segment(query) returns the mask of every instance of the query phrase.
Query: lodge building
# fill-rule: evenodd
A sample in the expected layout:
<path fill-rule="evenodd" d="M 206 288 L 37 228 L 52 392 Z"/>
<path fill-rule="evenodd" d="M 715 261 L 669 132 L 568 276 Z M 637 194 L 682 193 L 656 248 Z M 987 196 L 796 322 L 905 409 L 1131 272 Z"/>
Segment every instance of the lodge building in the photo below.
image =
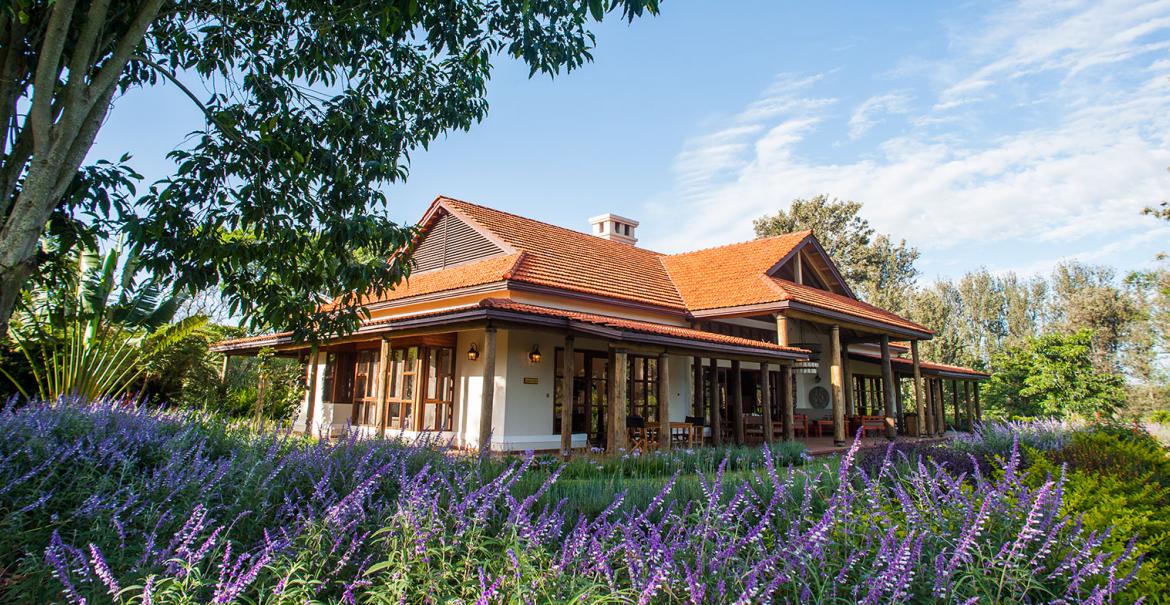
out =
<path fill-rule="evenodd" d="M 567 452 L 593 447 L 614 451 L 803 438 L 845 443 L 854 433 L 925 436 L 968 427 L 982 415 L 974 383 L 988 376 L 973 370 L 919 360 L 918 342 L 933 337 L 930 329 L 858 299 L 812 232 L 805 231 L 678 254 L 663 254 L 637 247 L 637 221 L 610 213 L 590 218 L 588 232 L 560 227 L 448 197 L 438 197 L 426 211 L 411 250 L 414 266 L 409 279 L 384 296 L 366 302 L 371 315 L 355 333 L 310 347 L 283 333 L 221 341 L 214 348 L 228 356 L 253 355 L 265 347 L 303 360 L 308 390 L 293 428 L 328 436 L 352 429 L 411 438 L 425 435 L 468 448 L 480 448 L 489 434 L 491 450 L 546 450 Z"/>

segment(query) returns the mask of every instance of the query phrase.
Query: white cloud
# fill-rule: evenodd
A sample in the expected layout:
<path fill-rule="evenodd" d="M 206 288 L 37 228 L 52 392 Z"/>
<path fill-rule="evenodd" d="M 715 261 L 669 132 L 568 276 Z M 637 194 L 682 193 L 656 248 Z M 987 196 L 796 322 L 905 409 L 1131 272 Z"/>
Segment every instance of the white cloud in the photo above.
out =
<path fill-rule="evenodd" d="M 937 72 L 953 74 L 947 78 L 917 79 L 905 90 L 873 94 L 846 116 L 834 112 L 836 99 L 816 92 L 833 85 L 831 73 L 805 78 L 787 75 L 713 134 L 693 137 L 675 161 L 675 190 L 663 194 L 655 208 L 672 219 L 671 231 L 645 243 L 654 249 L 681 250 L 751 238 L 751 219 L 776 210 L 793 198 L 828 193 L 864 202 L 867 216 L 879 229 L 908 239 L 928 252 L 954 250 L 976 256 L 982 247 L 1027 243 L 1084 251 L 1086 238 L 1107 236 L 1136 245 L 1153 245 L 1137 212 L 1170 193 L 1170 64 L 1165 50 L 1170 26 L 1170 1 L 1160 2 L 1067 2 L 1059 4 L 1024 2 L 991 16 L 986 25 L 951 41 L 952 55 L 939 58 Z M 804 146 L 846 129 L 851 139 L 882 132 L 873 126 L 895 114 L 907 123 L 906 133 L 880 139 L 863 155 L 828 161 L 800 153 Z M 910 99 L 923 99 L 929 108 L 913 112 Z M 1021 266 L 1045 259 L 1020 259 Z M 910 58 L 903 63 L 920 65 L 923 61 Z"/>
<path fill-rule="evenodd" d="M 869 97 L 855 109 L 848 123 L 850 131 L 850 137 L 856 139 L 868 132 L 871 128 L 882 120 L 881 114 L 905 114 L 909 112 L 909 103 L 912 97 L 907 92 L 895 92 Z"/>

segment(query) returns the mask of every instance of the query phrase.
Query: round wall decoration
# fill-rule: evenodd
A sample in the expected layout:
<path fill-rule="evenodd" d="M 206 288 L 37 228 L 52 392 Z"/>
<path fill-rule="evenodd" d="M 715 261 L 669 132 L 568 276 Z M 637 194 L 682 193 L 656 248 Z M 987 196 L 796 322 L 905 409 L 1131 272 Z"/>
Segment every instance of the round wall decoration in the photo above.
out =
<path fill-rule="evenodd" d="M 831 397 L 827 389 L 822 386 L 814 386 L 809 392 L 809 400 L 812 407 L 816 409 L 825 409 L 831 403 Z"/>

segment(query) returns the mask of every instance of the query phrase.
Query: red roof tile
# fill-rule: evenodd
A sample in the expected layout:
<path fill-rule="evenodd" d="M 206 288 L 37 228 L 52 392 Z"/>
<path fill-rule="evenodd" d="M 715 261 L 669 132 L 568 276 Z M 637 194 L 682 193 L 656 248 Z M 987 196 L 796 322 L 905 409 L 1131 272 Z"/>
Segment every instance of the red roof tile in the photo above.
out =
<path fill-rule="evenodd" d="M 813 287 L 773 277 L 767 278 L 781 293 L 781 300 L 797 302 L 823 309 L 883 323 L 915 331 L 931 334 L 933 332 L 925 327 L 868 303 Z"/>
<path fill-rule="evenodd" d="M 368 303 L 403 299 L 409 297 L 446 291 L 504 281 L 515 268 L 521 259 L 521 253 L 496 256 L 442 269 L 413 274 L 394 289 L 364 302 Z"/>
<path fill-rule="evenodd" d="M 607 240 L 582 232 L 551 225 L 520 216 L 449 198 L 440 198 L 441 203 L 472 220 L 517 250 L 524 252 L 524 256 L 510 276 L 512 280 L 601 295 L 683 310 L 684 304 L 662 264 L 658 253 L 626 244 Z"/>
<path fill-rule="evenodd" d="M 571 311 L 516 302 L 505 298 L 486 298 L 476 304 L 466 305 L 440 310 L 406 314 L 363 322 L 362 330 L 372 329 L 376 333 L 378 326 L 392 325 L 397 322 L 457 313 L 475 309 L 499 310 L 522 314 L 562 318 L 623 331 L 672 337 L 686 340 L 794 354 L 798 359 L 808 354 L 807 350 L 779 345 L 772 343 L 676 326 L 609 316 Z M 214 349 L 221 350 L 257 342 L 278 341 L 282 344 L 288 343 L 291 333 L 284 333 L 223 340 L 212 345 Z"/>
<path fill-rule="evenodd" d="M 952 365 L 926 361 L 920 361 L 920 369 L 927 373 L 932 373 L 942 372 L 968 375 L 975 379 L 989 378 L 990 374 L 967 368 Z M 892 365 L 901 367 L 903 371 L 907 371 L 912 367 L 913 363 L 912 359 L 900 357 L 892 357 L 891 360 Z M 855 358 L 860 357 L 879 363 L 881 359 L 880 355 L 864 352 L 850 352 L 850 356 Z"/>
<path fill-rule="evenodd" d="M 433 219 L 437 205 L 448 209 L 517 253 L 419 275 L 379 300 L 393 300 L 504 280 L 643 303 L 681 311 L 701 311 L 789 301 L 888 325 L 893 328 L 929 334 L 927 328 L 856 299 L 769 276 L 768 271 L 811 237 L 811 230 L 673 255 L 662 254 L 459 200 L 439 196 L 427 216 Z"/>
<path fill-rule="evenodd" d="M 810 235 L 812 231 L 803 231 L 783 235 L 663 257 L 662 261 L 689 310 L 694 311 L 750 305 L 778 301 L 780 293 L 765 278 L 767 272 L 777 263 L 789 254 Z"/>

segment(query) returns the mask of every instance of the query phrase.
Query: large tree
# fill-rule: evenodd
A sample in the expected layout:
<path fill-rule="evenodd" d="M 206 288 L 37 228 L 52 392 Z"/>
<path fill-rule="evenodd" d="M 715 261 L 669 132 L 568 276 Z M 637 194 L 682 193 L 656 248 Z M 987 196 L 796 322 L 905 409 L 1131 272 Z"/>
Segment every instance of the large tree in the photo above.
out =
<path fill-rule="evenodd" d="M 353 328 L 360 319 L 362 297 L 394 286 L 408 270 L 407 264 L 385 260 L 408 241 L 412 231 L 371 211 L 386 202 L 381 187 L 406 177 L 409 155 L 452 129 L 466 129 L 486 115 L 485 87 L 495 57 L 504 55 L 526 62 L 532 74 L 574 69 L 589 60 L 593 37 L 587 25 L 614 10 L 628 20 L 657 9 L 657 0 L 530 0 L 520 1 L 405 0 L 4 0 L 0 13 L 0 336 L 4 335 L 21 287 L 44 259 L 43 235 L 54 217 L 93 240 L 113 230 L 127 229 L 144 245 L 144 263 L 179 288 L 197 291 L 219 285 L 235 311 L 254 325 L 293 329 L 301 336 Z M 132 195 L 133 173 L 123 163 L 82 165 L 117 94 L 166 82 L 181 89 L 202 111 L 207 121 L 173 156 L 177 170 L 137 200 Z"/>
<path fill-rule="evenodd" d="M 1028 340 L 995 356 L 993 377 L 986 387 L 988 409 L 993 415 L 1020 416 L 1053 415 L 1057 416 L 1110 417 L 1125 403 L 1126 395 L 1123 378 L 1117 373 L 1097 370 L 1093 364 L 1094 334 L 1087 328 L 1068 333 L 1055 333 Z"/>
<path fill-rule="evenodd" d="M 876 305 L 896 311 L 904 311 L 918 273 L 914 265 L 919 255 L 918 250 L 908 245 L 905 240 L 894 241 L 891 237 L 877 233 L 860 214 L 863 204 L 853 201 L 842 201 L 823 194 L 809 199 L 793 199 L 788 209 L 754 220 L 754 227 L 757 237 L 767 237 L 810 228 L 842 272 L 844 277 L 863 299 Z"/>

